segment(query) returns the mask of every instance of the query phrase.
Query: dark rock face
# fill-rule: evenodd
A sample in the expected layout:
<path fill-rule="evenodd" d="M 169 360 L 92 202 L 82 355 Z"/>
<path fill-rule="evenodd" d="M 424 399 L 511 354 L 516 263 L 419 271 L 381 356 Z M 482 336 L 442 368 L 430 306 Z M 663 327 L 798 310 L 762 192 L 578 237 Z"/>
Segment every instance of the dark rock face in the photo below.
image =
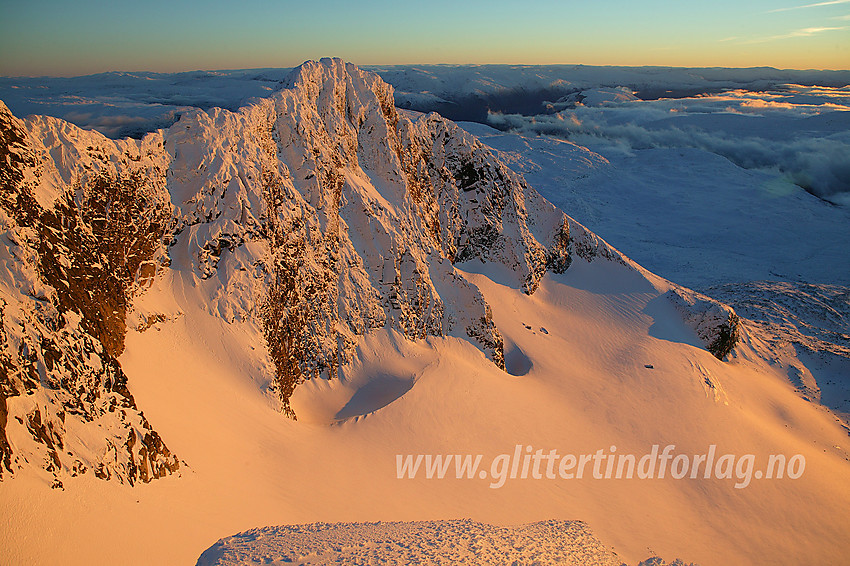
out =
<path fill-rule="evenodd" d="M 741 321 L 733 309 L 727 305 L 706 296 L 684 288 L 675 288 L 668 291 L 665 295 L 681 314 L 686 324 L 692 327 L 708 351 L 721 361 L 730 354 L 740 339 L 741 331 Z"/>
<path fill-rule="evenodd" d="M 733 350 L 740 337 L 739 329 L 740 321 L 737 315 L 731 311 L 726 321 L 718 325 L 715 338 L 707 345 L 707 349 L 719 359 L 722 360 Z"/>

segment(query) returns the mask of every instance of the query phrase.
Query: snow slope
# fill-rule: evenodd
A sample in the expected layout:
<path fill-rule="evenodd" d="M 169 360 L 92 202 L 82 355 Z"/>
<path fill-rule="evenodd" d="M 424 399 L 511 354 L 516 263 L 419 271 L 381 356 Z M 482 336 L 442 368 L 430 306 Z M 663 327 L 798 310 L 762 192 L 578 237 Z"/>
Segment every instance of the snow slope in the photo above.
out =
<path fill-rule="evenodd" d="M 704 564 L 838 564 L 850 551 L 845 535 L 850 518 L 850 470 L 846 429 L 827 408 L 801 399 L 782 372 L 765 359 L 758 336 L 742 325 L 740 343 L 722 360 L 706 349 L 733 320 L 731 310 L 649 273 L 546 202 L 473 137 L 434 115 L 411 120 L 386 106 L 392 92 L 375 77 L 335 60 L 305 65 L 275 101 L 261 102 L 234 113 L 217 110 L 188 114 L 162 135 L 165 159 L 176 237 L 149 282 L 133 292 L 119 362 L 137 406 L 181 463 L 171 475 L 133 486 L 84 474 L 63 478 L 64 489 L 48 489 L 54 478 L 35 465 L 23 465 L 0 485 L 0 538 L 9 563 L 134 564 L 190 564 L 219 539 L 262 526 L 344 522 L 465 520 L 496 525 L 514 525 L 547 521 L 582 521 L 623 560 L 633 564 L 655 554 Z M 397 478 L 397 455 L 481 455 L 485 463 L 522 446 L 565 454 L 593 454 L 600 450 L 642 456 L 655 445 L 675 445 L 676 454 L 752 454 L 759 472 L 771 454 L 805 457 L 805 471 L 796 479 L 755 479 L 742 488 L 743 477 L 631 479 L 511 479 L 494 489 L 494 474 L 464 478 Z M 292 327 L 309 339 L 298 362 L 313 363 L 327 336 L 343 336 L 349 359 L 335 372 L 318 372 L 287 395 L 298 421 L 283 416 L 274 345 L 256 299 L 275 280 L 262 265 L 307 270 L 295 289 L 308 315 Z M 303 250 L 312 256 L 287 263 L 287 251 L 298 247 L 262 230 L 278 201 L 297 204 L 313 244 Z M 337 221 L 341 268 L 322 270 L 322 242 Z M 479 328 L 421 332 L 423 319 L 443 330 L 465 318 L 482 321 L 494 340 L 488 344 Z M 347 317 L 380 309 L 387 318 L 354 332 Z M 341 291 L 315 297 L 310 290 L 329 280 Z M 47 163 L 74 163 L 58 144 Z M 427 317 L 438 298 L 446 306 L 442 316 Z M 36 301 L 28 289 L 16 290 L 15 300 Z M 276 212 L 286 221 L 298 216 L 284 206 Z M 476 241 L 473 229 L 482 228 L 493 237 Z M 598 160 L 590 151 L 577 149 L 588 164 Z M 397 153 L 393 138 L 412 142 Z M 280 263 L 256 261 L 279 253 Z M 385 230 L 365 231 L 370 222 L 381 224 Z M 452 204 L 463 213 L 453 225 Z M 380 259 L 392 265 L 369 270 Z"/>
<path fill-rule="evenodd" d="M 802 190 L 777 171 L 747 170 L 707 150 L 663 148 L 632 150 L 626 153 L 609 144 L 597 143 L 594 151 L 566 140 L 548 136 L 527 136 L 497 131 L 480 124 L 464 123 L 464 127 L 499 152 L 499 156 L 553 203 L 581 219 L 591 230 L 614 242 L 631 257 L 654 272 L 731 304 L 738 314 L 752 320 L 751 329 L 763 335 L 763 355 L 786 369 L 790 380 L 806 397 L 820 401 L 845 416 L 850 410 L 847 339 L 850 334 L 850 264 L 845 260 L 850 244 L 850 215 L 846 207 L 832 205 Z"/>
<path fill-rule="evenodd" d="M 413 379 L 414 385 L 394 402 L 364 416 L 323 420 L 347 404 L 346 398 L 306 419 L 310 398 L 337 384 L 320 380 L 306 383 L 296 407 L 306 417 L 296 422 L 281 417 L 274 403 L 251 382 L 260 372 L 251 359 L 251 347 L 259 347 L 242 323 L 226 324 L 199 305 L 157 330 L 130 333 L 122 362 L 137 400 L 173 450 L 187 462 L 180 476 L 129 489 L 82 477 L 59 492 L 46 490 L 43 482 L 24 473 L 0 491 L 7 514 L 3 528 L 12 560 L 46 562 L 60 557 L 82 563 L 108 563 L 117 552 L 129 563 L 189 564 L 216 539 L 262 525 L 344 521 L 401 521 L 465 518 L 496 524 L 514 524 L 551 519 L 583 521 L 624 560 L 632 564 L 654 553 L 704 564 L 835 563 L 848 552 L 845 536 L 850 500 L 845 432 L 827 410 L 799 398 L 784 378 L 744 347 L 729 364 L 708 354 L 651 282 L 628 267 L 603 260 L 578 260 L 565 276 L 546 277 L 532 297 L 480 275 L 469 274 L 493 303 L 493 316 L 506 341 L 521 349 L 533 364 L 527 374 L 517 378 L 494 367 L 469 342 L 451 337 L 408 342 L 392 331 L 381 331 L 360 341 L 361 368 L 380 367 L 383 373 Z M 804 454 L 807 468 L 801 479 L 759 480 L 740 490 L 732 480 L 514 480 L 495 490 L 488 480 L 396 479 L 396 454 L 481 454 L 488 458 L 513 451 L 516 444 L 584 454 L 615 445 L 620 453 L 644 454 L 654 444 L 674 444 L 684 453 L 704 453 L 712 443 L 722 452 L 757 455 L 760 467 L 768 454 Z M 32 525 L 44 525 L 50 544 L 29 545 L 27 535 Z M 91 532 L 100 532 L 98 544 L 90 544 Z"/>

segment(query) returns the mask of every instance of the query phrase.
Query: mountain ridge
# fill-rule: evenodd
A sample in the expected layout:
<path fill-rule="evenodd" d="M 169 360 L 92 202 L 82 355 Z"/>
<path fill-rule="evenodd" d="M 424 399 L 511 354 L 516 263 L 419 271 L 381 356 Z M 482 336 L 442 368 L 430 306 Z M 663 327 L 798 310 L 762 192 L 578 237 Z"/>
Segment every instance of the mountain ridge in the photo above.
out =
<path fill-rule="evenodd" d="M 512 285 L 532 295 L 546 271 L 565 272 L 574 256 L 590 261 L 597 257 L 641 269 L 540 196 L 475 138 L 436 114 L 412 116 L 394 108 L 392 87 L 373 74 L 337 59 L 325 59 L 295 68 L 277 94 L 232 112 L 220 109 L 188 112 L 173 126 L 136 140 L 111 140 L 54 118 L 32 117 L 22 122 L 0 105 L 4 195 L 2 216 L 5 244 L 1 466 L 8 472 L 30 460 L 42 461 L 58 488 L 61 474 L 93 469 L 98 477 L 143 482 L 178 471 L 180 464 L 135 404 L 118 362 L 128 326 L 145 331 L 181 315 L 181 309 L 139 311 L 133 303 L 167 272 L 180 272 L 185 284 L 197 289 L 211 313 L 227 322 L 246 321 L 264 339 L 265 353 L 257 354 L 271 376 L 265 386 L 276 395 L 285 414 L 296 417 L 288 402 L 296 386 L 312 378 L 334 379 L 353 358 L 358 337 L 378 328 L 391 327 L 410 340 L 451 334 L 469 340 L 504 371 L 504 343 L 482 292 L 453 266 L 470 260 L 503 265 Z M 691 293 L 678 305 L 720 359 L 731 351 L 737 320 L 730 308 Z M 100 448 L 65 446 L 66 412 L 86 423 L 109 418 L 113 438 Z M 726 323 L 727 340 L 721 347 L 711 346 Z M 658 285 L 675 293 L 674 285 L 659 281 Z"/>

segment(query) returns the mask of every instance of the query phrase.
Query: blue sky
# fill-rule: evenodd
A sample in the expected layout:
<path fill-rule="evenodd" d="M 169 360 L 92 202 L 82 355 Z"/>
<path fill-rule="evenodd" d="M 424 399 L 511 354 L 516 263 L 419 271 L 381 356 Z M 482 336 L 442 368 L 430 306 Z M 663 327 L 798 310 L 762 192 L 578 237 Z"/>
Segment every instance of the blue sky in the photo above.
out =
<path fill-rule="evenodd" d="M 70 76 L 110 70 L 144 70 L 168 72 L 181 70 L 286 67 L 324 56 L 337 56 L 361 64 L 446 63 L 489 63 L 710 66 L 771 66 L 785 68 L 850 68 L 850 0 L 811 2 L 803 0 L 719 0 L 712 2 L 685 0 L 584 0 L 574 1 L 436 0 L 414 4 L 379 0 L 365 2 L 322 0 L 296 2 L 265 0 L 224 1 L 162 0 L 108 1 L 0 0 L 0 75 L 49 75 Z"/>

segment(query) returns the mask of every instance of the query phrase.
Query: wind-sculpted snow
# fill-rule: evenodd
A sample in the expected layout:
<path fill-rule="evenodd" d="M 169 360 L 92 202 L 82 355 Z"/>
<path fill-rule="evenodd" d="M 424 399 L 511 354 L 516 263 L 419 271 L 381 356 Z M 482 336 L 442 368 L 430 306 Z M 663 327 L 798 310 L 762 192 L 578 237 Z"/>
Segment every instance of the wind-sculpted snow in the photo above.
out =
<path fill-rule="evenodd" d="M 599 541 L 585 524 L 575 521 L 547 521 L 511 527 L 500 527 L 467 520 L 406 522 L 311 524 L 256 529 L 222 539 L 203 553 L 196 566 L 232 566 L 262 563 L 275 563 L 325 565 L 342 563 L 352 565 L 391 564 L 432 564 L 436 565 L 517 564 L 595 566 L 621 566 L 622 561 Z"/>
<path fill-rule="evenodd" d="M 745 170 L 722 158 L 699 149 L 648 149 L 630 155 L 614 152 L 605 157 L 567 140 L 544 136 L 526 137 L 516 133 L 504 133 L 480 124 L 464 123 L 464 127 L 476 135 L 550 201 L 585 222 L 592 232 L 616 243 L 621 251 L 654 273 L 729 304 L 740 317 L 739 336 L 784 372 L 805 398 L 819 401 L 844 416 L 849 412 L 846 379 L 850 358 L 846 292 L 850 274 L 845 258 L 850 239 L 848 209 L 815 198 L 775 172 Z M 575 245 L 582 239 L 577 229 L 570 231 Z"/>

